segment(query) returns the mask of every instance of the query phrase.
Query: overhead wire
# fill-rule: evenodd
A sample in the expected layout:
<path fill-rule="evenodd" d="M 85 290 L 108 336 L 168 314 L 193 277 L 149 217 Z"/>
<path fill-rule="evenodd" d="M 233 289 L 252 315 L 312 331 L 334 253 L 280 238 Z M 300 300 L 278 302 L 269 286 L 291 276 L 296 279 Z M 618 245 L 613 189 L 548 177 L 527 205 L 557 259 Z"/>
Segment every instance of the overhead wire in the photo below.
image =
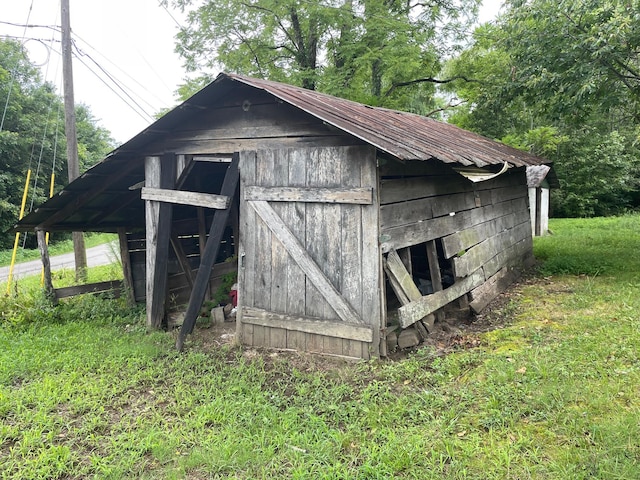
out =
<path fill-rule="evenodd" d="M 11 77 L 8 89 L 7 96 L 4 107 L 2 116 L 0 120 L 0 132 L 2 132 L 7 113 L 11 95 L 17 72 L 17 68 L 19 63 L 19 59 L 17 59 L 16 64 L 11 74 Z M 26 23 L 23 32 L 21 44 L 22 46 L 27 30 L 27 25 L 29 21 L 33 7 L 34 0 L 32 0 L 27 17 Z"/>
<path fill-rule="evenodd" d="M 116 79 L 112 76 L 99 64 L 90 56 L 85 54 L 75 57 L 92 73 L 113 93 L 139 116 L 146 121 L 155 121 L 154 117 L 150 114 L 141 106 L 133 98 Z M 127 100 L 108 83 L 102 76 L 97 74 L 89 64 L 84 59 L 85 56 L 91 60 L 97 67 L 129 100 Z M 133 107 L 130 102 L 132 102 L 137 108 Z"/>

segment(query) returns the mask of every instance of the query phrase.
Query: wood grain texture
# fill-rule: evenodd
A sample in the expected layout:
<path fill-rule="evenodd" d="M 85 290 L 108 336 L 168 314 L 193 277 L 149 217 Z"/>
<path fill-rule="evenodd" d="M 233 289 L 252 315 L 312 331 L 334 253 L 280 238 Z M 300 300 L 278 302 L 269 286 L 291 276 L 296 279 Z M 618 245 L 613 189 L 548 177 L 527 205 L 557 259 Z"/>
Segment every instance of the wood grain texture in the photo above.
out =
<path fill-rule="evenodd" d="M 280 217 L 276 214 L 268 203 L 263 201 L 253 201 L 248 203 L 256 212 L 280 242 L 284 245 L 286 249 L 306 275 L 309 280 L 315 285 L 319 292 L 332 307 L 344 322 L 362 323 L 360 316 L 344 299 L 307 252 L 286 226 Z"/>
<path fill-rule="evenodd" d="M 315 334 L 343 339 L 347 339 L 365 342 L 371 342 L 373 338 L 372 328 L 358 324 L 339 322 L 333 322 L 321 319 L 306 317 L 299 317 L 271 312 L 265 310 L 252 308 L 246 308 L 243 313 L 243 322 L 247 324 L 258 325 L 265 327 L 281 329 Z"/>
<path fill-rule="evenodd" d="M 422 296 L 411 276 L 404 265 L 398 254 L 395 250 L 391 250 L 388 254 L 386 260 L 386 266 L 390 277 L 393 277 L 394 281 L 391 285 L 396 285 L 400 288 L 402 296 L 407 298 L 411 302 L 419 300 Z"/>
<path fill-rule="evenodd" d="M 453 285 L 439 292 L 429 295 L 424 296 L 419 300 L 405 306 L 400 307 L 398 311 L 399 315 L 399 323 L 402 328 L 406 328 L 430 314 L 434 312 L 480 285 L 485 281 L 483 271 L 479 271 L 470 276 L 459 280 Z"/>
<path fill-rule="evenodd" d="M 229 205 L 229 198 L 223 196 L 196 192 L 172 190 L 147 187 L 141 188 L 141 198 L 144 200 L 152 200 L 156 201 L 176 204 L 196 206 L 215 209 L 226 209 Z"/>
<path fill-rule="evenodd" d="M 244 200 L 261 200 L 277 202 L 292 202 L 358 204 L 369 205 L 372 203 L 372 188 L 321 188 L 299 187 L 268 187 L 250 186 L 245 189 Z"/>

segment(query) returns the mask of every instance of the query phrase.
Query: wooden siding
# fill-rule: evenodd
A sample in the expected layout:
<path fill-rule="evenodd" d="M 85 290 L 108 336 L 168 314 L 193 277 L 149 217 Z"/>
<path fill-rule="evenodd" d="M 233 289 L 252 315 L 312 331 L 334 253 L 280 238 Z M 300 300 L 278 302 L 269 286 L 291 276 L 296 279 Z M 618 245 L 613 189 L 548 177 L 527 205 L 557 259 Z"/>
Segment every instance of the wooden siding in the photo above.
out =
<path fill-rule="evenodd" d="M 362 141 L 357 139 L 323 123 L 316 118 L 292 106 L 279 101 L 269 94 L 246 87 L 237 89 L 226 99 L 193 115 L 192 119 L 176 129 L 171 136 L 162 141 L 156 142 L 146 147 L 150 151 L 173 151 L 185 154 L 229 154 L 234 152 L 272 148 L 307 147 L 350 145 L 365 145 Z"/>
<path fill-rule="evenodd" d="M 377 207 L 371 199 L 377 197 L 377 180 L 374 149 L 370 147 L 318 147 L 320 148 L 265 150 L 241 155 L 241 192 L 240 215 L 241 227 L 240 318 L 238 330 L 243 344 L 275 348 L 289 348 L 327 354 L 359 358 L 377 357 L 380 322 L 380 290 L 379 285 L 380 255 L 377 243 Z M 374 241 L 365 241 L 365 231 Z"/>
<path fill-rule="evenodd" d="M 133 285 L 133 291 L 136 302 L 144 303 L 146 298 L 145 289 L 145 276 L 146 272 L 145 263 L 146 242 L 143 233 L 127 235 L 127 245 L 131 262 Z M 168 306 L 170 310 L 184 305 L 189 299 L 191 288 L 188 280 L 172 249 L 170 249 L 167 261 L 168 277 Z M 212 297 L 221 285 L 225 276 L 234 273 L 237 269 L 237 262 L 223 262 L 215 265 L 210 278 L 209 293 Z M 191 266 L 191 277 L 195 278 L 199 261 L 199 250 L 196 236 L 183 236 L 180 240 Z M 228 247 L 233 250 L 233 245 Z"/>
<path fill-rule="evenodd" d="M 486 306 L 487 295 L 495 296 L 511 276 L 507 272 L 525 265 L 532 259 L 531 225 L 528 208 L 528 195 L 524 169 L 512 170 L 486 182 L 472 183 L 447 166 L 427 163 L 410 162 L 404 165 L 385 165 L 380 169 L 385 175 L 381 181 L 380 200 L 381 249 L 390 256 L 398 250 L 438 240 L 441 244 L 441 255 L 449 266 L 456 281 L 450 287 L 405 304 L 398 310 L 401 327 L 406 327 L 469 292 L 476 308 Z M 479 288 L 488 281 L 497 288 Z M 493 277 L 500 272 L 498 279 Z"/>

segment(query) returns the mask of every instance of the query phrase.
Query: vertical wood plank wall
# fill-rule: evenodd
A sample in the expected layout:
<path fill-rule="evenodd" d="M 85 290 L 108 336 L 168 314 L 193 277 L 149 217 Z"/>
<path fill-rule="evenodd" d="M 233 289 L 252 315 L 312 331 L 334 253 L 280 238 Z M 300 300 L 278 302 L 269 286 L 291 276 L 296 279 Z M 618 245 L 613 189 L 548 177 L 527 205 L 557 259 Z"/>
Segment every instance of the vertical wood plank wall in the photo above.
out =
<path fill-rule="evenodd" d="M 252 309 L 280 314 L 290 323 L 279 322 L 279 327 L 250 323 L 243 312 L 240 332 L 243 344 L 276 348 L 289 348 L 350 357 L 365 358 L 378 355 L 377 333 L 371 341 L 340 337 L 344 325 L 351 327 L 351 323 L 343 322 L 318 289 L 304 273 L 290 254 L 243 197 L 246 186 L 279 187 L 368 187 L 377 195 L 375 153 L 372 147 L 352 146 L 265 150 L 241 156 L 241 242 L 244 256 L 241 260 L 241 311 Z M 339 293 L 361 318 L 366 328 L 376 332 L 380 329 L 380 291 L 379 284 L 380 256 L 377 240 L 377 206 L 375 201 L 368 205 L 310 202 L 272 201 L 270 205 Z M 323 329 L 321 334 L 302 331 L 295 325 L 308 325 L 307 320 Z"/>

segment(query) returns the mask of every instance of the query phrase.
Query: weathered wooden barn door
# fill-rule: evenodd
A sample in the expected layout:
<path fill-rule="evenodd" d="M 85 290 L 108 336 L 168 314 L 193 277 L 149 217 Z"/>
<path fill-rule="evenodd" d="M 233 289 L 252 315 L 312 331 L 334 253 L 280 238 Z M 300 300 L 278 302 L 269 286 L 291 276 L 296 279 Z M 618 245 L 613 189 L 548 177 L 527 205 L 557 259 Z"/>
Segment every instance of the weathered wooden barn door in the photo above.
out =
<path fill-rule="evenodd" d="M 381 311 L 380 300 L 380 270 L 381 256 L 378 245 L 377 175 L 374 148 L 366 146 L 266 150 L 242 153 L 240 159 L 241 184 L 240 221 L 240 270 L 239 275 L 240 305 L 238 332 L 244 344 L 276 348 L 285 348 L 364 358 L 378 355 Z"/>

